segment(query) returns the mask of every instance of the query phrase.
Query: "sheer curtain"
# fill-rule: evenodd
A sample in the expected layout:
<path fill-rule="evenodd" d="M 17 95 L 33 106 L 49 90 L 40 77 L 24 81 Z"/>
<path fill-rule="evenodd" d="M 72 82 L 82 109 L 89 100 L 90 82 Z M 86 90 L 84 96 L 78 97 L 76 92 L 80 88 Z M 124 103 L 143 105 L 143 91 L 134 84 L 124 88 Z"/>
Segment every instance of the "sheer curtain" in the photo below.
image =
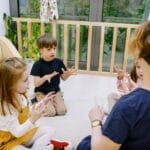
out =
<path fill-rule="evenodd" d="M 42 22 L 46 22 L 46 23 L 50 21 L 55 20 L 59 18 L 58 15 L 58 13 L 57 0 L 41 0 L 40 13 L 40 18 Z"/>

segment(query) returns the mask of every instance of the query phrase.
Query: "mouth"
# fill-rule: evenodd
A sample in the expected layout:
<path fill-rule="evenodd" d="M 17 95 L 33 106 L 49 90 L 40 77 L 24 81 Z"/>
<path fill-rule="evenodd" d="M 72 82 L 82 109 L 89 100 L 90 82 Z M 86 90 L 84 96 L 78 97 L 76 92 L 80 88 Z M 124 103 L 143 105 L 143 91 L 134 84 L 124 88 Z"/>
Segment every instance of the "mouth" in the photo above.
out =
<path fill-rule="evenodd" d="M 56 56 L 54 55 L 50 55 L 50 58 L 54 58 Z"/>
<path fill-rule="evenodd" d="M 143 74 L 140 74 L 140 78 L 143 79 Z"/>

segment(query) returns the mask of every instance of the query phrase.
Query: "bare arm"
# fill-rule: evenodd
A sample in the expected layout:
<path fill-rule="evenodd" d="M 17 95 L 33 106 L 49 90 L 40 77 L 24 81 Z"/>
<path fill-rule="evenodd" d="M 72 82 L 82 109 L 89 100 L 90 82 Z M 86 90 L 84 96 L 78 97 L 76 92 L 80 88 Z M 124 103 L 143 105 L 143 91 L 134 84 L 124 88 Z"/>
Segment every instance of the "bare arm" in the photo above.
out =
<path fill-rule="evenodd" d="M 101 131 L 100 126 L 99 126 L 92 128 L 92 133 L 91 148 L 93 150 L 119 150 L 119 149 L 121 145 L 114 142 L 110 139 L 105 136 L 102 135 Z"/>
<path fill-rule="evenodd" d="M 35 87 L 39 87 L 40 86 L 45 82 L 47 81 L 50 82 L 52 78 L 58 74 L 58 72 L 54 71 L 53 73 L 45 75 L 42 77 L 37 76 L 33 76 L 34 80 L 34 83 Z"/>
<path fill-rule="evenodd" d="M 100 127 L 100 125 L 96 125 L 98 126 L 92 127 L 92 133 L 91 146 L 92 150 L 117 150 L 119 149 L 121 145 L 114 142 L 110 139 L 103 135 L 102 135 Z M 89 114 L 89 118 L 92 123 L 95 119 L 96 120 L 102 121 L 104 117 L 104 112 L 102 108 L 97 105 L 96 105 L 90 110 Z"/>

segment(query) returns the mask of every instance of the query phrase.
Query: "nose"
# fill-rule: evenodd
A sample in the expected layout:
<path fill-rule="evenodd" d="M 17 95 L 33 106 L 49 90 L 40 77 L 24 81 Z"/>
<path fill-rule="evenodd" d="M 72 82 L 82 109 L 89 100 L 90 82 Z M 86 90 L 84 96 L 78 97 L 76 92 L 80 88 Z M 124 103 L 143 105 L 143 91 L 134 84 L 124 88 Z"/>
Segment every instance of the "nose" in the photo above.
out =
<path fill-rule="evenodd" d="M 55 50 L 53 47 L 52 52 L 55 53 L 56 49 Z"/>
<path fill-rule="evenodd" d="M 140 73 L 143 73 L 143 71 L 140 67 L 140 71 L 139 69 Z"/>

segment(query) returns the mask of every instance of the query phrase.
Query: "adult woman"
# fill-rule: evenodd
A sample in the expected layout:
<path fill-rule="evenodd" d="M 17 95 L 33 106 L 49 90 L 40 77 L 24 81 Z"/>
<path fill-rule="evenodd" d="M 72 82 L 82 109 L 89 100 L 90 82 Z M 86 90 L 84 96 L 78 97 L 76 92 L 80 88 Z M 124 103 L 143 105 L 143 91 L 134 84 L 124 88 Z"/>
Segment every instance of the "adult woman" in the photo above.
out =
<path fill-rule="evenodd" d="M 126 150 L 142 150 L 140 149 L 149 150 L 150 148 L 150 136 L 149 132 L 150 124 L 150 112 L 149 114 L 150 106 L 150 79 L 149 81 L 150 73 L 150 21 L 147 21 L 139 26 L 136 32 L 135 37 L 131 44 L 132 51 L 135 57 L 138 58 L 143 72 L 143 80 L 142 87 L 136 89 L 132 92 L 122 97 L 113 108 L 105 123 L 100 128 L 104 114 L 102 110 L 97 106 L 91 109 L 89 113 L 89 117 L 92 125 L 92 131 L 91 140 L 88 136 L 88 142 L 85 139 L 79 144 L 78 149 L 86 150 L 90 149 L 95 150 L 119 150 L 117 149 Z M 87 143 L 88 143 L 91 143 L 89 148 Z"/>

